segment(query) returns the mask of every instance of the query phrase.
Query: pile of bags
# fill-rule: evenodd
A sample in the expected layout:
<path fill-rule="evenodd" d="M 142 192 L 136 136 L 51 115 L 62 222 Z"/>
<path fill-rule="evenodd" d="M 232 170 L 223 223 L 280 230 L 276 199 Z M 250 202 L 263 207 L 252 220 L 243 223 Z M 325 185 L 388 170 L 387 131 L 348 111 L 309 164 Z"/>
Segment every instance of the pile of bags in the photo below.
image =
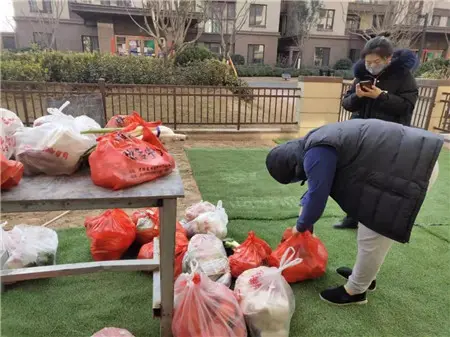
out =
<path fill-rule="evenodd" d="M 220 199 L 216 206 L 208 202 L 201 201 L 201 202 L 193 205 L 186 210 L 185 214 L 185 218 L 181 223 L 186 230 L 189 238 L 197 234 L 204 234 L 209 233 L 214 235 L 220 239 L 225 239 L 227 232 L 228 217 L 227 214 L 222 206 L 222 202 Z"/>
<path fill-rule="evenodd" d="M 45 227 L 22 225 L 16 225 L 12 230 L 8 231 L 1 229 L 0 246 L 1 250 L 7 251 L 9 256 L 4 266 L 5 269 L 14 269 L 39 266 L 52 265 L 56 264 L 56 254 L 58 246 L 58 238 L 57 233 L 53 230 Z"/>
<path fill-rule="evenodd" d="M 86 116 L 73 117 L 62 113 L 62 109 L 68 105 L 68 101 L 60 109 L 48 108 L 48 115 L 36 119 L 32 128 L 25 127 L 17 130 L 15 134 L 16 140 L 15 158 L 24 165 L 24 171 L 26 175 L 42 174 L 51 175 L 71 175 L 77 170 L 81 162 L 80 159 L 87 150 L 96 145 L 96 135 L 83 135 L 81 132 L 93 129 L 97 129 L 101 126 L 92 119 Z"/>
<path fill-rule="evenodd" d="M 18 185 L 23 176 L 24 168 L 20 162 L 14 160 L 10 160 L 10 158 L 14 157 L 16 145 L 16 138 L 15 134 L 17 130 L 23 128 L 23 124 L 16 114 L 6 109 L 0 108 L 0 138 L 1 154 L 0 152 L 1 160 L 1 190 L 8 190 Z"/>

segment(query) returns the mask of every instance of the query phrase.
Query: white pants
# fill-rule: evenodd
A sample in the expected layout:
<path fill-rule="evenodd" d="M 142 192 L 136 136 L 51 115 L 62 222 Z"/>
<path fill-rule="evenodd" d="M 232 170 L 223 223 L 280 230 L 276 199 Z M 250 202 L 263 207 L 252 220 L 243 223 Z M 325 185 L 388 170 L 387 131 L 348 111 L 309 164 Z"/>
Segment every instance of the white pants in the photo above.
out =
<path fill-rule="evenodd" d="M 386 256 L 394 241 L 373 231 L 360 223 L 358 227 L 357 237 L 358 249 L 356 261 L 352 272 L 345 287 L 350 294 L 360 294 L 365 292 L 368 288 L 373 280 L 375 280 L 377 274 L 383 263 Z M 438 162 L 436 162 L 429 182 L 428 191 L 435 182 L 439 173 L 439 167 Z"/>

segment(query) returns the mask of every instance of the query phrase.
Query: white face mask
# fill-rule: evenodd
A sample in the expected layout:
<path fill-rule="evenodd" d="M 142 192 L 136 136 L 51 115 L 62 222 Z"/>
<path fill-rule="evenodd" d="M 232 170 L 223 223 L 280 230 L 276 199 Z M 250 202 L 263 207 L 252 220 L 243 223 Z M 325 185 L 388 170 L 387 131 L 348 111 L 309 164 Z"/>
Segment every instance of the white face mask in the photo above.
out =
<path fill-rule="evenodd" d="M 377 75 L 381 73 L 387 66 L 387 64 L 382 64 L 371 66 L 366 63 L 365 66 L 367 71 L 373 75 Z"/>

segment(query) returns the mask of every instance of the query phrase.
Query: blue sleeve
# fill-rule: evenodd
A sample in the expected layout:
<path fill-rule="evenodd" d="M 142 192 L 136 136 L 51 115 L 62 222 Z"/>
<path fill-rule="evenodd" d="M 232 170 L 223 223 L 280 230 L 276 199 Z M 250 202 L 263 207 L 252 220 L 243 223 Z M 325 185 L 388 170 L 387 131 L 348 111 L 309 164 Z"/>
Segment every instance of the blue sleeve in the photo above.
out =
<path fill-rule="evenodd" d="M 321 216 L 324 210 L 332 187 L 336 169 L 337 161 L 337 152 L 334 148 L 327 146 L 318 146 L 312 148 L 306 152 L 303 163 L 305 172 L 307 177 L 308 186 L 308 190 L 303 197 L 301 201 L 302 211 L 297 221 L 296 227 L 299 232 L 303 232 L 307 230 L 312 230 L 314 224 Z"/>

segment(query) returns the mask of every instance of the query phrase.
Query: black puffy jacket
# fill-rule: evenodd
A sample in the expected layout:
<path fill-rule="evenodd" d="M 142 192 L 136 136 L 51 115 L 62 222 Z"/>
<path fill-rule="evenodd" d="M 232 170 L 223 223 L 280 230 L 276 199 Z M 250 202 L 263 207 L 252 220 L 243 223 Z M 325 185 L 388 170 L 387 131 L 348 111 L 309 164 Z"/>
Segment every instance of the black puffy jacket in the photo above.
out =
<path fill-rule="evenodd" d="M 304 154 L 310 149 L 317 146 L 331 146 L 337 150 L 338 160 L 330 195 L 348 215 L 379 234 L 403 243 L 408 242 L 414 222 L 423 203 L 433 169 L 443 145 L 443 137 L 422 129 L 407 127 L 394 123 L 373 119 L 367 120 L 356 119 L 348 121 L 326 125 L 313 130 L 304 137 L 278 146 L 271 150 L 266 160 L 267 169 L 273 178 L 284 184 L 307 179 L 303 166 Z"/>
<path fill-rule="evenodd" d="M 359 60 L 354 67 L 354 73 L 355 79 L 351 88 L 344 97 L 342 104 L 343 108 L 353 113 L 351 118 L 375 118 L 410 126 L 413 112 L 415 104 L 418 98 L 418 91 L 417 84 L 411 71 L 418 65 L 416 56 L 411 50 L 403 49 L 395 52 L 389 66 L 382 72 L 375 77 L 366 70 L 364 60 Z M 355 91 L 356 84 L 365 80 L 371 80 L 378 87 L 388 93 L 385 98 L 381 96 L 375 99 L 365 97 L 361 98 L 357 97 Z"/>

